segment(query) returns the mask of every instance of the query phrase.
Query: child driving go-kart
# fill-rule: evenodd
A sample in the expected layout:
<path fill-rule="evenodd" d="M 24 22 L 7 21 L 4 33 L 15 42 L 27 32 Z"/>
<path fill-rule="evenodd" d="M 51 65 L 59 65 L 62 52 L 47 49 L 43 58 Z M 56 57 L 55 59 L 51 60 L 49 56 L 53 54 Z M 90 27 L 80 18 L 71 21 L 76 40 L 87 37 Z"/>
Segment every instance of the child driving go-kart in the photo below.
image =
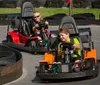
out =
<path fill-rule="evenodd" d="M 65 56 L 64 50 L 65 51 L 66 51 L 66 47 L 70 52 L 70 56 L 69 60 L 72 62 L 79 62 L 80 60 L 80 43 L 78 39 L 76 38 L 72 38 L 70 37 L 70 33 L 67 27 L 64 27 L 60 28 L 59 32 L 59 36 L 61 41 L 58 45 L 58 56 L 61 58 L 59 60 L 63 63 L 64 63 L 66 59 L 65 59 L 64 55 Z M 67 61 L 68 61 L 68 60 L 67 59 Z"/>
<path fill-rule="evenodd" d="M 36 76 L 43 80 L 60 79 L 68 79 L 75 78 L 90 77 L 94 77 L 98 76 L 99 70 L 98 62 L 96 58 L 96 49 L 95 51 L 93 41 L 91 44 L 91 32 L 90 28 L 82 28 L 78 29 L 73 18 L 69 16 L 64 16 L 59 27 L 58 34 L 57 38 L 56 38 L 54 43 L 51 44 L 54 46 L 51 46 L 50 50 L 44 54 L 44 59 L 40 60 L 39 62 L 39 66 L 37 66 Z M 82 41 L 84 41 L 82 37 L 87 37 L 86 41 L 84 42 Z M 86 46 L 86 48 L 84 44 L 88 44 Z M 87 36 L 88 34 L 89 38 Z M 90 42 L 89 40 L 90 38 Z"/>
<path fill-rule="evenodd" d="M 49 25 L 48 21 L 45 21 L 41 16 L 40 12 L 36 11 L 33 13 L 33 18 L 31 24 L 32 26 L 31 25 L 32 29 L 31 29 L 33 31 L 33 36 L 37 36 L 39 43 L 42 45 L 42 42 L 46 42 L 46 44 L 49 37 L 53 37 L 53 35 L 50 34 L 50 32 L 48 31 L 48 25 Z M 50 36 L 51 35 L 51 36 Z"/>
<path fill-rule="evenodd" d="M 43 31 L 42 29 L 43 27 L 47 36 L 49 35 L 49 31 L 47 30 L 48 28 L 48 22 L 42 19 L 41 14 L 40 16 L 40 12 L 36 11 L 33 13 L 33 18 L 31 23 L 32 27 L 33 35 L 38 36 L 40 36 L 38 38 L 40 41 L 43 37 L 41 33 L 41 31 Z M 45 38 L 46 38 L 46 37 L 45 36 Z"/>

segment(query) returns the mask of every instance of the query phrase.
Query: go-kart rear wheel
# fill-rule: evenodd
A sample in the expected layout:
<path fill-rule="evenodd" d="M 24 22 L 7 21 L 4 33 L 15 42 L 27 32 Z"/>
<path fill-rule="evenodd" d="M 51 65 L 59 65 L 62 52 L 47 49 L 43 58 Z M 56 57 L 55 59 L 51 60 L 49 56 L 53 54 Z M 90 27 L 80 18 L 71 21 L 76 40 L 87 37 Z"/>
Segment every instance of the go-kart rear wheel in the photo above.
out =
<path fill-rule="evenodd" d="M 92 76 L 89 78 L 94 78 L 98 76 L 99 72 L 99 68 L 98 61 L 96 63 L 94 59 L 87 59 L 86 62 L 86 69 L 88 69 L 92 71 L 93 69 L 94 72 Z"/>
<path fill-rule="evenodd" d="M 94 64 L 93 69 L 94 71 L 95 69 L 95 72 L 93 76 L 93 78 L 97 77 L 99 73 L 99 67 L 98 63 L 99 63 L 98 60 L 96 64 Z"/>
<path fill-rule="evenodd" d="M 12 42 L 12 38 L 9 34 L 7 37 L 7 42 Z"/>

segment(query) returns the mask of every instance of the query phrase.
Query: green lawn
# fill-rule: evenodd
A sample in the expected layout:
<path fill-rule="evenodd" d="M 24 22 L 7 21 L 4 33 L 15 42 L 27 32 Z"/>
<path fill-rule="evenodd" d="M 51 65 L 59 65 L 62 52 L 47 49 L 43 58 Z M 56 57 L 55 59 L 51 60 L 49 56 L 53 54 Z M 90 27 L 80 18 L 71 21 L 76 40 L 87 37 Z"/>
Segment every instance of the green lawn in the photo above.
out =
<path fill-rule="evenodd" d="M 65 14 L 69 15 L 69 8 L 36 8 L 35 10 L 41 11 L 40 12 L 43 17 L 44 17 L 53 15 L 59 13 L 67 13 Z M 95 9 L 91 8 L 90 9 L 80 8 L 74 8 L 73 10 L 73 14 L 82 13 L 93 13 L 96 17 L 96 19 L 99 19 L 100 11 L 100 9 L 93 8 Z M 15 13 L 20 13 L 20 9 L 16 8 L 0 8 L 0 14 L 4 14 Z"/>
<path fill-rule="evenodd" d="M 20 9 L 16 8 L 0 8 L 0 14 L 4 14 L 15 13 L 20 13 Z"/>

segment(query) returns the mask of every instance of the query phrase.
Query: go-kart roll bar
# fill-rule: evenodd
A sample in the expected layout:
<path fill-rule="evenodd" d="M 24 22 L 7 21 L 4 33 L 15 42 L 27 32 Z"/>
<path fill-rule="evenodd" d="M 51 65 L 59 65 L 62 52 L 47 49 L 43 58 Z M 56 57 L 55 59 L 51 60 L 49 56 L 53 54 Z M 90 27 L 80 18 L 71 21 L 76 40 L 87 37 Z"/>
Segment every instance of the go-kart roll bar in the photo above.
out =
<path fill-rule="evenodd" d="M 88 26 L 88 28 L 79 28 L 78 30 L 80 34 L 80 36 L 86 36 L 84 37 L 88 36 L 86 34 L 85 35 L 81 35 L 81 33 L 88 33 L 88 35 L 89 38 L 87 42 L 85 43 L 89 43 L 89 48 L 90 46 L 93 50 L 94 48 L 94 44 L 91 40 L 92 32 L 91 34 L 91 30 Z M 84 42 L 83 41 L 83 43 L 84 43 Z"/>

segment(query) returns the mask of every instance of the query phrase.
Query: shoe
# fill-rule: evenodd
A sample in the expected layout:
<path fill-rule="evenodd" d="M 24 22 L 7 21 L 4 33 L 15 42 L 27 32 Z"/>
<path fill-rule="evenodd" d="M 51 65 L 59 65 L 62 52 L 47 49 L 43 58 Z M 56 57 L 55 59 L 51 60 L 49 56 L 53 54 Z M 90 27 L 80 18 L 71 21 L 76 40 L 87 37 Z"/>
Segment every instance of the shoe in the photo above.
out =
<path fill-rule="evenodd" d="M 43 40 L 39 41 L 39 45 L 42 46 L 43 46 L 43 41 L 41 41 Z"/>

